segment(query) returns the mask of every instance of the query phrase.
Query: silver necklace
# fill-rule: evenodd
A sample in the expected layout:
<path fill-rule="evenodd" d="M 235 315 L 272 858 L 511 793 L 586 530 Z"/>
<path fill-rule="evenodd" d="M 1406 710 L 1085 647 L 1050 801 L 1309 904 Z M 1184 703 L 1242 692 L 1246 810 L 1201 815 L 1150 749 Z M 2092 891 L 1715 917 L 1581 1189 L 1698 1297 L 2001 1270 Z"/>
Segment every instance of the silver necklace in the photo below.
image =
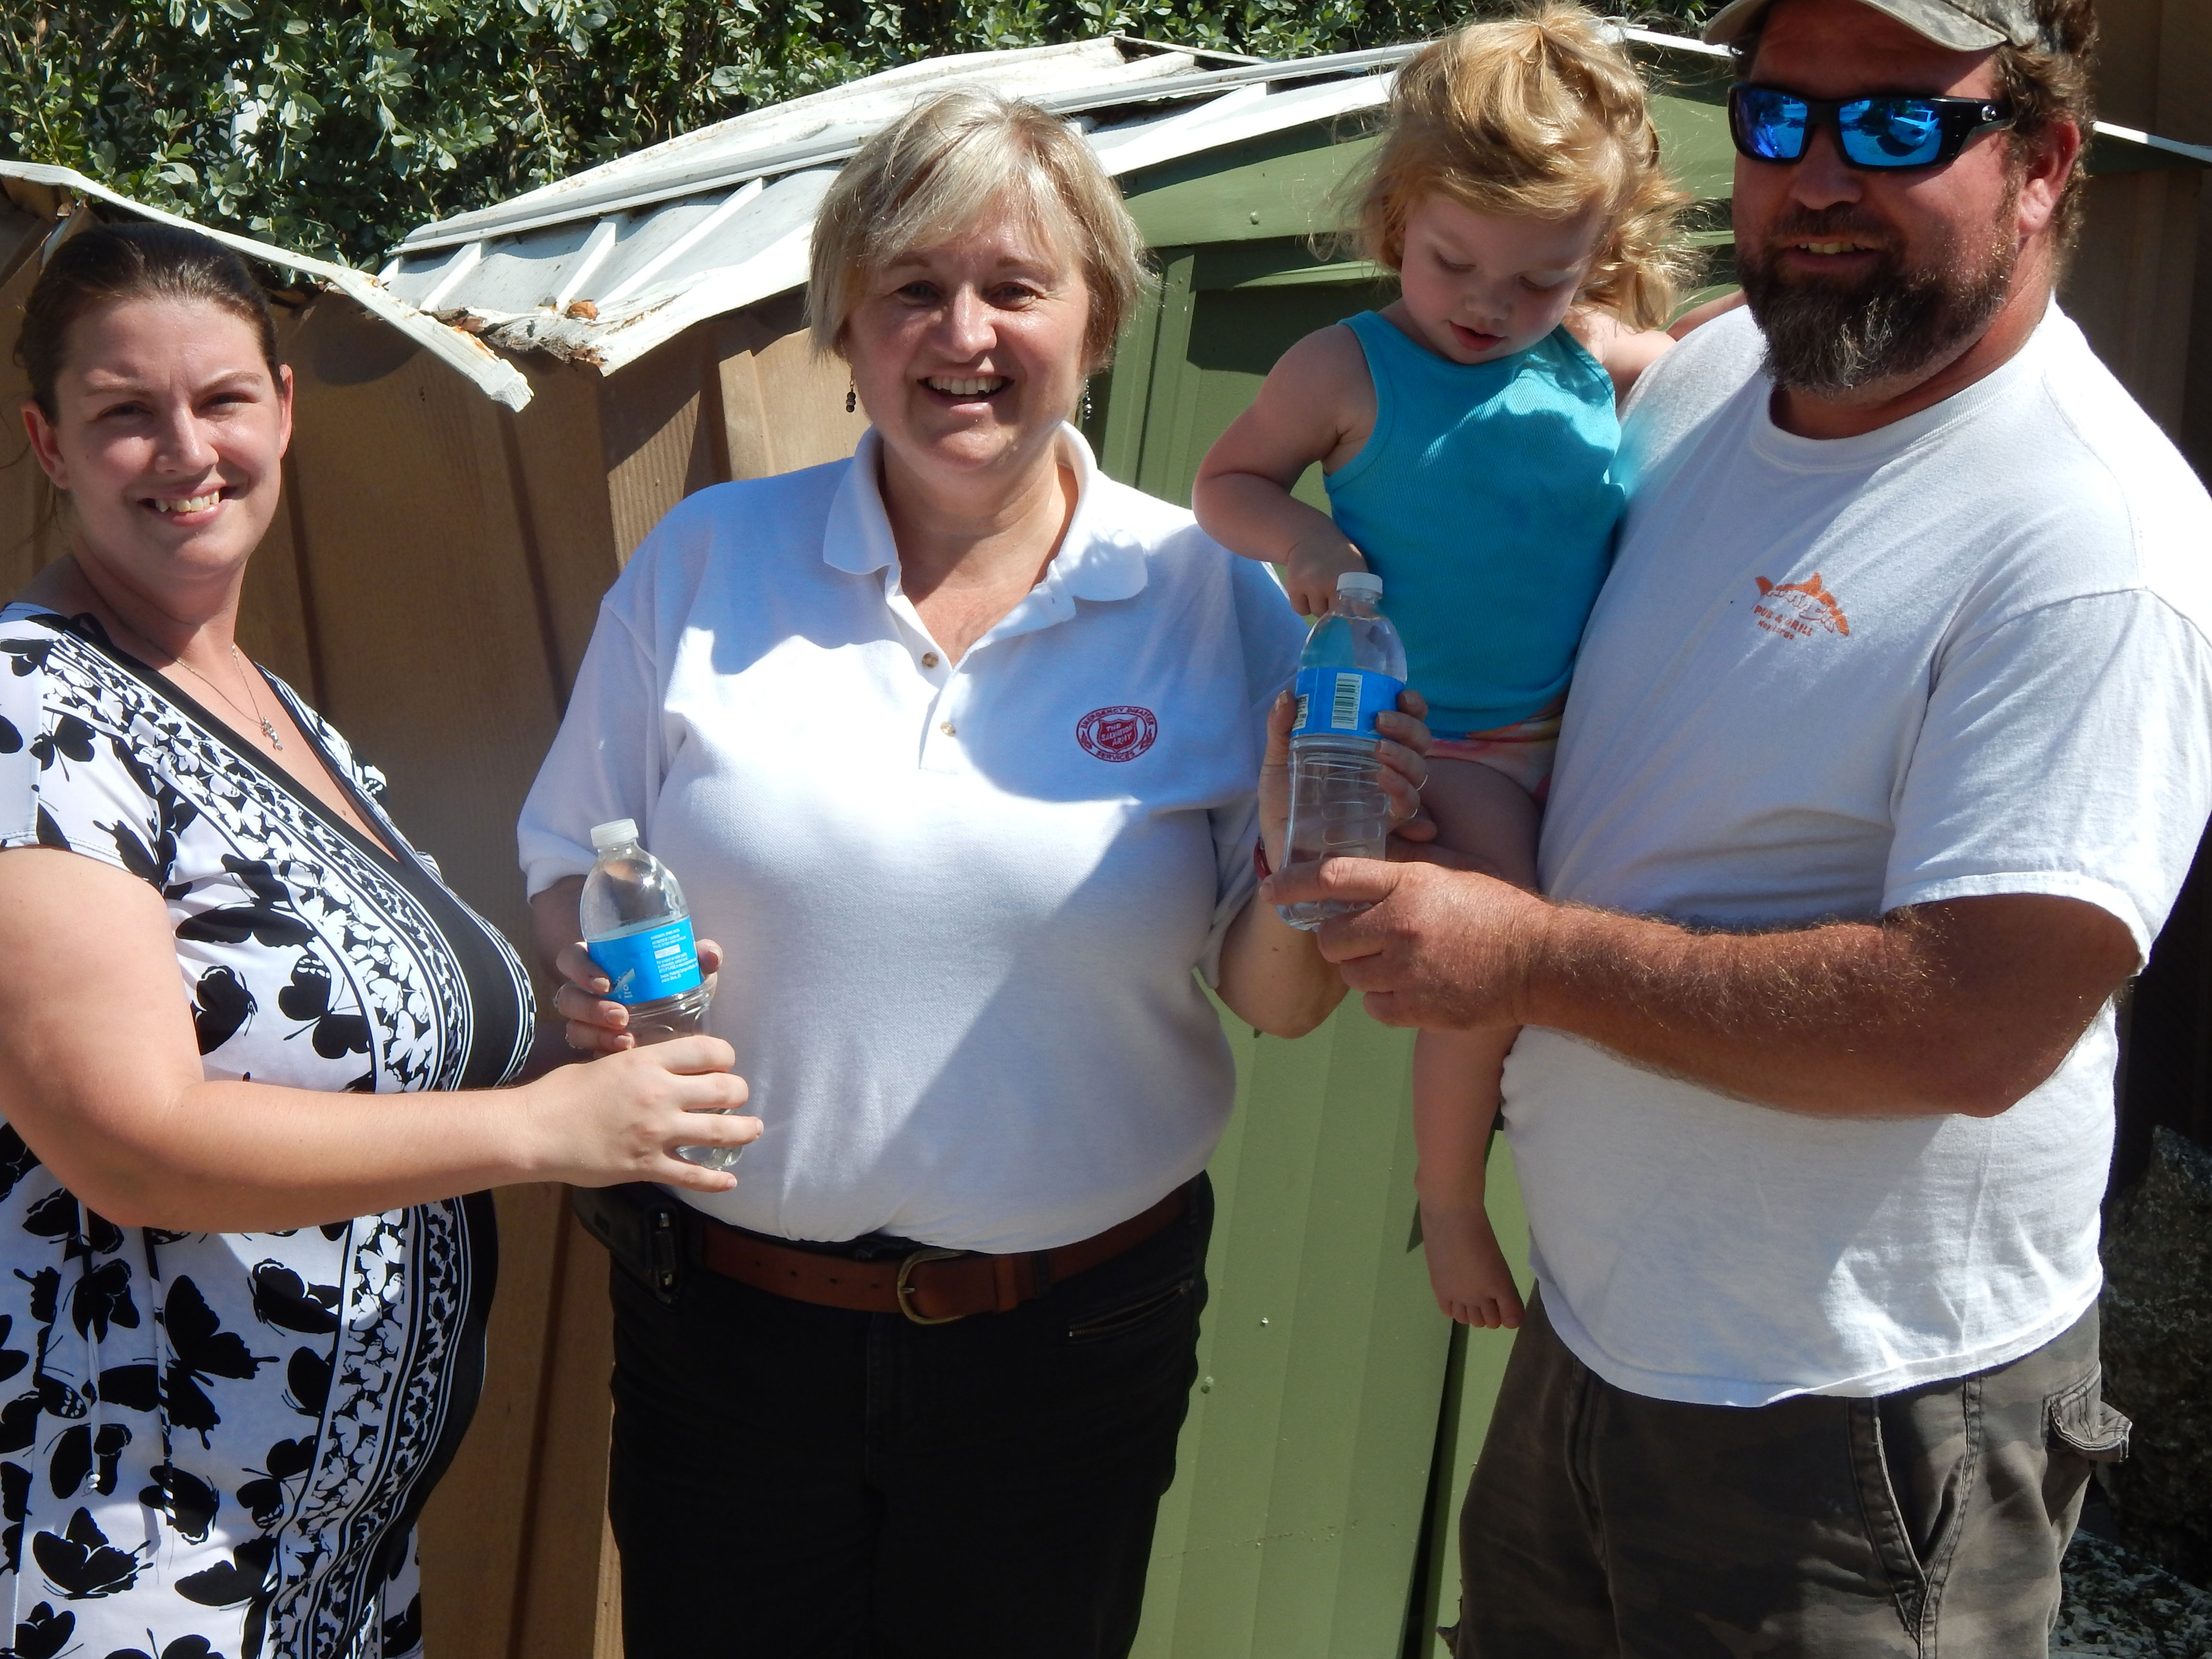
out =
<path fill-rule="evenodd" d="M 235 644 L 229 647 L 229 655 L 240 673 L 241 684 L 252 705 L 251 718 L 257 722 L 274 750 L 282 751 L 286 746 L 272 721 L 260 711 L 258 701 L 252 690 L 251 677 L 240 661 Z M 218 685 L 180 658 L 175 658 L 173 661 L 216 693 L 234 711 L 244 715 L 248 712 Z"/>

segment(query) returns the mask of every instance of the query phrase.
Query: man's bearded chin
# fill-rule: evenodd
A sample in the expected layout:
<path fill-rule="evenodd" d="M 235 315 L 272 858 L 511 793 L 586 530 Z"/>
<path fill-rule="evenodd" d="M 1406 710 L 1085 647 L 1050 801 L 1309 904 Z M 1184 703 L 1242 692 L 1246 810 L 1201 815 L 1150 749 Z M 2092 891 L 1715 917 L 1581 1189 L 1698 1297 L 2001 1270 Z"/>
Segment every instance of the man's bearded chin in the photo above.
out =
<path fill-rule="evenodd" d="M 1886 381 L 1910 381 L 1951 359 L 1985 331 L 2007 298 L 2019 253 L 2013 234 L 2014 193 L 2009 190 L 1997 220 L 1981 238 L 1955 235 L 1925 265 L 1906 267 L 1888 228 L 1859 218 L 1850 207 L 1786 213 L 1763 248 L 1739 247 L 1739 275 L 1752 311 L 1765 337 L 1765 368 L 1778 386 L 1816 396 L 1838 398 Z M 1774 255 L 1787 243 L 1853 239 L 1879 246 L 1882 257 L 1863 277 L 1843 280 L 1787 273 Z"/>

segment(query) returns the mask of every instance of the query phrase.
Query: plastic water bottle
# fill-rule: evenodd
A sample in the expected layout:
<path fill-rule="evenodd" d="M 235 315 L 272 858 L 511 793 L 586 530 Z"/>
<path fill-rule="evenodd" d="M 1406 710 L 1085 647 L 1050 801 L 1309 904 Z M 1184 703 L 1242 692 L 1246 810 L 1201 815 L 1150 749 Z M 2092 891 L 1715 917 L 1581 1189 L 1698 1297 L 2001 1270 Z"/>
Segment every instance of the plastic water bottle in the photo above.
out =
<path fill-rule="evenodd" d="M 1340 575 L 1331 611 L 1316 623 L 1304 648 L 1295 683 L 1297 711 L 1291 738 L 1291 796 L 1285 864 L 1339 857 L 1383 858 L 1390 827 L 1389 802 L 1381 783 L 1375 714 L 1395 708 L 1405 683 L 1406 659 L 1399 635 L 1377 605 L 1383 585 L 1378 575 L 1358 571 Z M 1310 930 L 1330 917 L 1365 908 L 1334 900 L 1277 906 L 1283 921 Z"/>
<path fill-rule="evenodd" d="M 587 953 L 611 985 L 607 996 L 629 1008 L 630 1030 L 641 1045 L 697 1034 L 712 995 L 701 971 L 688 907 L 675 874 L 641 846 L 635 822 L 623 818 L 593 827 L 590 834 L 598 858 L 581 890 L 580 919 Z M 743 1150 L 680 1146 L 678 1155 L 707 1168 L 726 1169 L 734 1164 Z"/>

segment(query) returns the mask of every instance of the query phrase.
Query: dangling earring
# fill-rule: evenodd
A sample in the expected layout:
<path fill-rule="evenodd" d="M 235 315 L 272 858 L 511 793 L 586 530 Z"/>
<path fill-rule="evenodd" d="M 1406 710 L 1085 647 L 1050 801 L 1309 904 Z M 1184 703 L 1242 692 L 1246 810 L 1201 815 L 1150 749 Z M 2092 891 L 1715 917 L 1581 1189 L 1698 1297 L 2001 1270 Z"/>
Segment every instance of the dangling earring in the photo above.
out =
<path fill-rule="evenodd" d="M 1092 402 L 1090 384 L 1086 380 L 1083 394 L 1079 425 L 1086 428 L 1091 424 L 1092 417 Z"/>
<path fill-rule="evenodd" d="M 855 411 L 857 404 L 856 384 L 848 384 L 848 389 L 844 403 L 845 410 L 849 415 Z"/>

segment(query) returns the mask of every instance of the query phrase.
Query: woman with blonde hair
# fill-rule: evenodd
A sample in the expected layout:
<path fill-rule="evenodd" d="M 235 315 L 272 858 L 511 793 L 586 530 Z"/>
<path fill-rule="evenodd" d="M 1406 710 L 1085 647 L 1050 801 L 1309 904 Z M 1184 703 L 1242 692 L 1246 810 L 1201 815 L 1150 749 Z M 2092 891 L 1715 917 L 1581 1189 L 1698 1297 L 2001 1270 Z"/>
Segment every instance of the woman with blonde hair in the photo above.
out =
<path fill-rule="evenodd" d="M 1343 994 L 1313 944 L 1255 900 L 1255 842 L 1283 853 L 1289 678 L 1304 632 L 1269 573 L 1231 556 L 1178 510 L 1103 477 L 1067 417 L 1145 283 L 1139 234 L 1085 143 L 1035 105 L 962 91 L 927 101 L 872 138 L 842 172 L 817 221 L 810 301 L 817 344 L 845 358 L 872 424 L 851 461 L 700 492 L 667 515 L 609 593 L 563 726 L 524 811 L 520 851 L 573 1042 L 621 1048 L 625 1017 L 578 943 L 578 897 L 594 823 L 629 817 L 681 877 L 720 976 L 708 1022 L 739 1052 L 767 1131 L 721 1195 L 630 1190 L 587 1218 L 616 1251 L 616 1417 L 611 1511 L 623 1556 L 624 1639 L 632 1654 L 1106 1659 L 1134 1640 L 1152 1528 L 1192 1381 L 1212 1203 L 1203 1172 L 1232 1105 L 1233 1067 L 1206 984 L 1243 1021 L 1284 1036 L 1310 1030 Z M 1419 720 L 1389 714 L 1391 791 L 1404 816 L 1425 772 Z"/>
<path fill-rule="evenodd" d="M 1194 497 L 1201 525 L 1238 553 L 1284 564 L 1293 603 L 1316 616 L 1328 609 L 1340 576 L 1372 569 L 1404 639 L 1411 678 L 1432 704 L 1434 786 L 1425 796 L 1442 849 L 1503 879 L 1534 886 L 1536 831 L 1580 634 L 1607 570 L 1626 494 L 1614 466 L 1618 403 L 1661 350 L 1680 259 L 1671 233 L 1680 197 L 1665 176 L 1640 75 L 1595 15 L 1576 5 L 1547 4 L 1516 20 L 1469 26 L 1427 46 L 1399 70 L 1383 140 L 1356 208 L 1366 252 L 1400 276 L 1401 297 L 1296 343 L 1201 465 Z M 1433 1291 L 1450 1318 L 1484 1327 L 1517 1326 L 1524 1310 L 1484 1209 L 1484 1168 L 1512 1029 L 1419 1034 L 1413 1072 L 1421 1227 Z M 1323 466 L 1330 515 L 1294 500 L 1289 489 L 1316 462 Z"/>

